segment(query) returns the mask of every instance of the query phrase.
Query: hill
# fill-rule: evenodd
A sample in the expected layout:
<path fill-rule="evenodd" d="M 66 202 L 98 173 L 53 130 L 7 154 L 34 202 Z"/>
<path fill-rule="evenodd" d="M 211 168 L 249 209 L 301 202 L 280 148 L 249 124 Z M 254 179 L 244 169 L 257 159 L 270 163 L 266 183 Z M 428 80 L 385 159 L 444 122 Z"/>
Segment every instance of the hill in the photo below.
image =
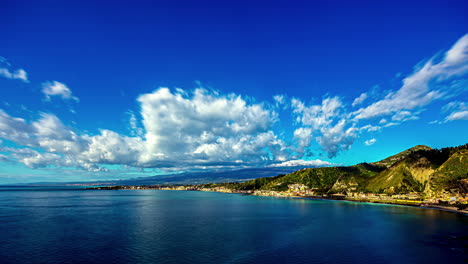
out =
<path fill-rule="evenodd" d="M 465 196 L 468 190 L 468 143 L 462 146 L 439 149 L 433 149 L 427 146 L 419 145 L 377 162 L 371 163 L 363 163 L 352 166 L 343 166 L 301 169 L 295 172 L 274 177 L 266 177 L 240 183 L 209 184 L 204 186 L 209 187 L 223 186 L 235 190 L 258 190 L 285 191 L 292 188 L 303 188 L 314 194 L 340 194 L 351 195 L 361 193 L 378 193 L 390 195 L 415 193 L 420 194 L 426 198 L 436 197 Z"/>
<path fill-rule="evenodd" d="M 377 162 L 371 163 L 374 164 L 374 165 L 388 167 L 403 159 L 412 153 L 421 150 L 429 150 L 433 149 L 429 147 L 424 145 L 418 145 L 416 146 L 389 157 Z"/>

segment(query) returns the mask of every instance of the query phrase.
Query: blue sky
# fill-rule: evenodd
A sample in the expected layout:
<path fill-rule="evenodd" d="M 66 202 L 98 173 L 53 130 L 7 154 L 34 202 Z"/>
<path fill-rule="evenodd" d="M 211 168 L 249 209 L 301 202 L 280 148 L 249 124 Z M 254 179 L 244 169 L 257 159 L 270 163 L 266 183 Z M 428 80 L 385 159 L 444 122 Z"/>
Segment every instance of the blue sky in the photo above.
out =
<path fill-rule="evenodd" d="M 418 144 L 439 148 L 467 143 L 468 119 L 468 6 L 465 1 L 274 1 L 115 1 L 110 4 L 103 1 L 1 1 L 0 35 L 0 183 L 118 179 L 194 170 L 213 170 L 274 166 L 347 164 L 375 161 Z"/>

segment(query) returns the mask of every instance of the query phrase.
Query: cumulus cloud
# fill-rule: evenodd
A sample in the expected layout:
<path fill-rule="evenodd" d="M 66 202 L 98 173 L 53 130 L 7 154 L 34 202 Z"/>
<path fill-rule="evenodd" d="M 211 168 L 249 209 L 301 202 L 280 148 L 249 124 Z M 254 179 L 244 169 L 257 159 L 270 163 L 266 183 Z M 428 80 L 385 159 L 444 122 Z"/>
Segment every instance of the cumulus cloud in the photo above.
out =
<path fill-rule="evenodd" d="M 304 160 L 300 159 L 298 160 L 291 160 L 279 163 L 272 164 L 267 166 L 268 167 L 315 167 L 330 166 L 334 165 L 334 164 L 327 161 L 319 160 L 320 159 L 312 160 Z"/>
<path fill-rule="evenodd" d="M 69 157 L 65 155 L 73 155 L 78 154 L 83 148 L 79 145 L 84 143 L 83 141 L 59 121 L 54 115 L 48 114 L 42 114 L 40 119 L 31 123 L 26 122 L 24 119 L 12 117 L 7 114 L 3 111 L 0 111 L 0 137 L 10 140 L 22 147 L 18 148 L 9 148 L 7 149 L 16 160 L 30 167 L 44 167 L 48 165 L 64 166 L 67 165 L 79 166 L 71 163 L 69 159 L 67 163 L 63 162 Z"/>
<path fill-rule="evenodd" d="M 69 87 L 68 87 L 64 84 L 57 81 L 53 81 L 51 82 L 44 82 L 42 85 L 42 91 L 45 96 L 46 100 L 50 100 L 52 96 L 56 96 L 61 97 L 61 98 L 66 100 L 71 99 L 77 101 L 79 101 L 78 97 L 72 96 L 72 92 Z"/>
<path fill-rule="evenodd" d="M 297 141 L 298 143 L 298 147 L 297 151 L 302 152 L 304 151 L 304 149 L 310 146 L 312 138 L 312 132 L 313 130 L 309 127 L 298 127 L 294 132 L 294 137 Z"/>
<path fill-rule="evenodd" d="M 425 63 L 416 67 L 413 73 L 403 79 L 402 86 L 396 91 L 388 93 L 385 97 L 353 112 L 347 111 L 346 106 L 339 97 L 328 97 L 322 100 L 321 104 L 307 105 L 299 99 L 293 98 L 291 104 L 295 120 L 300 126 L 294 130 L 294 138 L 296 142 L 298 152 L 304 152 L 314 140 L 330 157 L 334 157 L 341 151 L 349 149 L 360 133 L 378 131 L 384 128 L 398 125 L 404 122 L 418 119 L 425 106 L 436 100 L 445 99 L 458 95 L 464 92 L 468 86 L 467 76 L 468 72 L 468 34 L 461 38 L 440 58 L 436 56 Z M 460 108 L 451 112 L 446 121 L 466 119 L 466 109 Z M 353 107 L 364 104 L 368 98 L 368 93 L 366 92 L 355 98 L 351 105 Z M 373 123 L 377 117 L 378 125 Z"/>
<path fill-rule="evenodd" d="M 335 125 L 331 127 L 327 128 L 321 128 L 320 131 L 322 135 L 317 138 L 317 141 L 328 154 L 329 158 L 336 156 L 338 152 L 346 150 L 350 148 L 357 136 L 358 129 L 352 126 L 349 128 L 346 119 L 342 119 Z"/>
<path fill-rule="evenodd" d="M 33 122 L 26 122 L 24 119 L 12 117 L 0 109 L 0 137 L 14 142 L 20 147 L 16 148 L 3 148 L 2 151 L 7 152 L 17 161 L 22 163 L 31 168 L 38 168 L 50 166 L 63 167 L 76 167 L 94 171 L 100 170 L 99 163 L 92 160 L 91 154 L 96 146 L 92 144 L 100 136 L 78 135 L 69 127 L 64 125 L 55 115 L 44 113 L 41 114 L 39 119 Z M 106 137 L 106 139 L 100 138 L 101 144 L 107 144 L 112 146 L 113 141 Z M 113 149 L 109 148 L 110 151 L 118 152 Z"/>
<path fill-rule="evenodd" d="M 10 148 L 8 150 L 16 160 L 30 167 L 35 168 L 46 167 L 52 165 L 59 167 L 76 167 L 92 171 L 100 171 L 105 170 L 100 164 L 117 164 L 135 166 L 139 166 L 138 159 L 142 148 L 142 140 L 139 138 L 123 136 L 111 131 L 105 130 L 101 130 L 100 134 L 92 136 L 88 135 L 78 135 L 62 123 L 56 116 L 49 114 L 42 114 L 40 119 L 23 127 L 23 131 L 29 131 L 27 140 L 29 148 L 22 148 L 18 149 Z M 24 144 L 24 138 L 9 138 L 17 144 Z M 34 149 L 41 149 L 42 151 L 37 151 Z M 0 133 L 3 132 L 0 126 Z M 21 130 L 16 129 L 18 133 Z"/>
<path fill-rule="evenodd" d="M 421 67 L 417 67 L 412 74 L 403 79 L 403 83 L 400 89 L 395 92 L 391 92 L 382 100 L 375 102 L 368 106 L 360 109 L 353 113 L 358 120 L 373 118 L 398 113 L 405 113 L 410 110 L 422 107 L 438 99 L 451 97 L 465 90 L 467 82 L 465 78 L 468 71 L 468 34 L 461 38 L 454 44 L 450 50 L 446 52 L 444 57 L 439 63 L 436 56 L 432 58 Z"/>
<path fill-rule="evenodd" d="M 78 158 L 86 163 L 95 164 L 119 164 L 139 167 L 139 157 L 141 154 L 143 147 L 143 140 L 140 138 L 123 136 L 115 132 L 108 130 L 101 130 L 99 135 L 93 136 L 87 136 L 83 138 L 86 142 L 87 148 L 77 156 Z"/>
<path fill-rule="evenodd" d="M 31 124 L 33 131 L 31 135 L 36 142 L 36 145 L 47 151 L 65 154 L 75 155 L 81 153 L 86 148 L 87 142 L 86 138 L 80 136 L 73 132 L 72 129 L 66 126 L 53 114 L 42 113 L 40 119 Z"/>
<path fill-rule="evenodd" d="M 220 163 L 229 161 L 249 163 L 257 162 L 261 159 L 282 158 L 284 149 L 283 144 L 271 130 L 272 126 L 276 121 L 278 115 L 273 111 L 267 109 L 263 104 L 249 104 L 240 96 L 233 94 L 223 96 L 215 94 L 203 89 L 196 89 L 191 96 L 178 91 L 172 92 L 166 88 L 161 88 L 152 93 L 141 95 L 138 99 L 141 105 L 142 122 L 145 130 L 146 149 L 142 162 L 150 163 L 163 160 L 176 163 L 188 159 L 201 164 Z"/>
<path fill-rule="evenodd" d="M 314 130 L 324 126 L 329 126 L 334 121 L 336 117 L 340 115 L 343 108 L 343 104 L 339 98 L 340 97 L 324 98 L 321 104 L 317 105 L 306 106 L 302 101 L 296 98 L 292 98 L 291 102 L 293 109 L 293 113 L 297 115 L 297 121 L 305 125 L 311 126 Z"/>
<path fill-rule="evenodd" d="M 363 143 L 367 146 L 370 146 L 374 144 L 377 140 L 374 138 L 367 140 Z"/>
<path fill-rule="evenodd" d="M 358 129 L 354 125 L 347 117 L 348 115 L 342 102 L 339 97 L 324 98 L 320 104 L 307 106 L 300 100 L 296 98 L 292 99 L 291 104 L 296 120 L 301 126 L 295 130 L 294 135 L 295 139 L 298 143 L 298 147 L 297 151 L 303 151 L 307 145 L 311 142 L 312 138 L 315 138 L 316 142 L 321 146 L 323 150 L 327 152 L 329 157 L 335 157 L 339 151 L 350 149 L 349 148 L 357 136 Z"/>
<path fill-rule="evenodd" d="M 140 95 L 137 100 L 140 106 L 139 113 L 128 111 L 128 119 L 125 125 L 129 130 L 129 136 L 101 128 L 97 134 L 92 134 L 80 132 L 65 124 L 55 115 L 48 113 L 40 113 L 38 119 L 28 120 L 12 116 L 0 109 L 0 138 L 15 142 L 17 147 L 2 148 L 0 159 L 20 162 L 32 168 L 53 166 L 60 167 L 76 167 L 91 171 L 106 171 L 106 165 L 120 165 L 138 168 L 157 168 L 178 170 L 248 166 L 325 166 L 331 164 L 325 161 L 307 159 L 315 143 L 332 158 L 342 151 L 347 150 L 361 134 L 374 132 L 418 118 L 424 107 L 435 100 L 446 99 L 465 91 L 468 83 L 465 76 L 468 72 L 468 34 L 459 40 L 442 58 L 435 57 L 415 69 L 413 73 L 403 79 L 403 84 L 399 89 L 374 102 L 369 102 L 368 93 L 375 99 L 375 93 L 371 91 L 363 93 L 352 102 L 346 103 L 339 97 L 328 96 L 318 103 L 308 104 L 297 98 L 287 99 L 287 95 L 275 95 L 273 104 L 259 103 L 235 94 L 222 94 L 200 88 L 190 92 L 179 89 L 160 88 L 152 92 Z M 292 142 L 283 138 L 285 133 L 277 134 L 275 127 L 279 118 L 276 112 L 281 105 L 287 105 L 292 111 L 294 132 Z M 57 97 L 67 100 L 79 100 L 65 84 L 54 81 L 43 83 L 42 90 L 47 100 Z M 443 110 L 447 121 L 468 119 L 466 102 L 451 102 Z M 1 70 L 0 76 L 27 81 L 27 74 L 20 71 Z M 369 146 L 376 142 L 375 137 L 363 142 Z M 358 110 L 349 111 L 347 107 L 361 106 Z"/>
<path fill-rule="evenodd" d="M 137 126 L 136 116 L 132 114 L 130 118 L 130 126 L 134 129 L 140 129 L 131 136 L 125 136 L 109 130 L 101 129 L 98 135 L 79 134 L 70 127 L 63 124 L 57 116 L 49 113 L 41 113 L 37 120 L 30 122 L 9 115 L 0 110 L 0 137 L 14 142 L 27 148 L 11 148 L 6 151 L 18 161 L 32 168 L 52 166 L 77 167 L 92 171 L 106 170 L 102 165 L 123 165 L 141 168 L 202 168 L 215 167 L 260 166 L 286 160 L 287 156 L 286 146 L 271 129 L 277 118 L 277 114 L 262 104 L 249 103 L 236 94 L 222 95 L 198 88 L 191 94 L 178 91 L 173 92 L 166 88 L 162 88 L 150 93 L 141 95 L 138 99 L 141 105 L 142 129 Z"/>

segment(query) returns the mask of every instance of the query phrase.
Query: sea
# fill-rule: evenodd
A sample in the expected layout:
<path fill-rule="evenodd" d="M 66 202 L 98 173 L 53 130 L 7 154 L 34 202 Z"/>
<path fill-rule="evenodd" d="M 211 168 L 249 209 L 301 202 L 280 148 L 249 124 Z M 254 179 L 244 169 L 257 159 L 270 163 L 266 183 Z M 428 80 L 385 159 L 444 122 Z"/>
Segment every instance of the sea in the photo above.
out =
<path fill-rule="evenodd" d="M 222 193 L 189 191 L 141 190 L 86 190 L 82 188 L 46 187 L 0 187 L 0 263 L 257 263 L 460 263 L 468 261 L 468 216 L 431 209 L 390 205 L 357 203 L 341 201 L 264 197 Z"/>

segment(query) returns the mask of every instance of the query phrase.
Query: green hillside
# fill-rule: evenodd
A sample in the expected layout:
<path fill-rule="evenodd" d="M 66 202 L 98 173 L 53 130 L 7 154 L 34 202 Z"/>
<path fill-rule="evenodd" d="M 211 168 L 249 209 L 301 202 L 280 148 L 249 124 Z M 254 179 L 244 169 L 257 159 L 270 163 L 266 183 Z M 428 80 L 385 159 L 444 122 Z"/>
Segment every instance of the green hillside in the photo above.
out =
<path fill-rule="evenodd" d="M 381 161 L 372 163 L 363 163 L 352 166 L 341 166 L 303 169 L 286 175 L 280 175 L 275 177 L 261 178 L 241 183 L 210 184 L 205 187 L 223 186 L 235 190 L 262 190 L 285 191 L 293 184 L 299 184 L 312 191 L 316 194 L 345 194 L 365 192 L 395 194 L 421 193 L 428 197 L 437 197 L 467 192 L 468 172 L 468 144 L 457 147 L 440 149 L 432 149 L 426 146 L 419 145 L 387 158 Z"/>
<path fill-rule="evenodd" d="M 372 164 L 379 166 L 388 167 L 403 159 L 412 153 L 416 152 L 420 150 L 428 151 L 433 149 L 429 147 L 424 145 L 418 145 L 416 146 L 411 148 L 394 155 Z"/>
<path fill-rule="evenodd" d="M 447 161 L 442 164 L 434 173 L 430 175 L 429 183 L 424 191 L 431 196 L 442 193 L 446 194 L 458 191 L 465 191 L 460 189 L 461 180 L 468 179 L 468 149 L 463 149 L 458 151 L 457 151 L 450 156 Z"/>

